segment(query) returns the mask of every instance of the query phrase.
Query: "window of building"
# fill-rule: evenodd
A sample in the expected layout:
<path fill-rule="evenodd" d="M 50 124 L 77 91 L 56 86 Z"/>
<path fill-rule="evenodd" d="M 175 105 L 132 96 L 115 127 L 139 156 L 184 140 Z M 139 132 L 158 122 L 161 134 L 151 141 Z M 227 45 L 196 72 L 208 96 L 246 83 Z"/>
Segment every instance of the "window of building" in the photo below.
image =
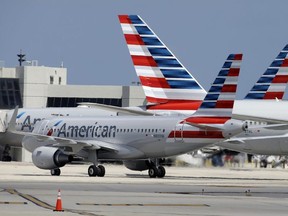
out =
<path fill-rule="evenodd" d="M 19 107 L 23 107 L 21 93 L 20 94 L 19 80 L 14 78 L 0 78 L 0 109 L 12 109 L 16 107 L 18 105 Z"/>
<path fill-rule="evenodd" d="M 77 98 L 59 97 L 49 97 L 47 100 L 47 107 L 77 107 L 78 105 L 78 103 L 84 102 L 88 102 L 104 104 L 116 106 L 121 107 L 122 105 L 122 99 L 108 98 L 107 99 L 103 98 Z M 1 87 L 1 82 L 0 85 Z"/>
<path fill-rule="evenodd" d="M 50 76 L 50 84 L 53 84 L 54 82 L 54 77 L 52 76 Z"/>

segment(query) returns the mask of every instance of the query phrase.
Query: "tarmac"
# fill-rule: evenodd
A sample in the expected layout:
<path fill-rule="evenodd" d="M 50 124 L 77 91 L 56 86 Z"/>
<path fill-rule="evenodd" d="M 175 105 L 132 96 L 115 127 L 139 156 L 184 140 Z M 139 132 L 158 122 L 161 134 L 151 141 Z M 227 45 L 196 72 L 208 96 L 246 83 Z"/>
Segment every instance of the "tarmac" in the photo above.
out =
<path fill-rule="evenodd" d="M 61 176 L 51 176 L 49 170 L 42 170 L 35 167 L 32 163 L 10 162 L 1 162 L 0 167 L 0 215 L 67 215 L 171 215 L 272 215 L 287 215 L 288 205 L 288 170 L 280 168 L 273 169 L 269 168 L 265 169 L 255 168 L 251 165 L 215 168 L 211 167 L 166 167 L 166 177 L 162 179 L 157 178 L 153 179 L 148 177 L 147 172 L 137 172 L 129 170 L 121 165 L 106 165 L 106 177 L 89 177 L 87 173 L 88 164 L 82 165 L 67 165 L 61 169 Z M 54 212 L 59 188 L 61 192 L 61 200 L 64 212 Z"/>

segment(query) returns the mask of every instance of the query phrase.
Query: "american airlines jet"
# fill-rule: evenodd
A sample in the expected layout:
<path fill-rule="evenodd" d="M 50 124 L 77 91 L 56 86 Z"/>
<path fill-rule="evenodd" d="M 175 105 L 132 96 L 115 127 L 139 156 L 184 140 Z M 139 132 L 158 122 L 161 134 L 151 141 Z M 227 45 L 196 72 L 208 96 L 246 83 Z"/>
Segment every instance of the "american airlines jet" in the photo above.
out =
<path fill-rule="evenodd" d="M 187 118 L 176 116 L 124 116 L 126 117 L 114 116 L 110 117 L 68 118 L 63 117 L 44 120 L 37 123 L 32 133 L 27 134 L 22 141 L 23 147 L 32 153 L 32 161 L 38 168 L 51 170 L 51 175 L 60 175 L 60 168 L 75 158 L 84 160 L 94 163 L 88 169 L 89 176 L 105 176 L 105 167 L 98 164 L 98 160 L 111 160 L 119 159 L 125 161 L 127 168 L 131 164 L 134 169 L 141 170 L 149 169 L 148 173 L 150 177 L 164 177 L 166 172 L 163 166 L 159 165 L 158 160 L 160 158 L 186 153 L 218 142 L 233 136 L 246 129 L 246 123 L 242 121 L 231 119 L 240 68 L 240 63 L 242 58 L 242 54 L 233 54 L 228 57 L 226 61 L 199 108 L 193 115 Z"/>

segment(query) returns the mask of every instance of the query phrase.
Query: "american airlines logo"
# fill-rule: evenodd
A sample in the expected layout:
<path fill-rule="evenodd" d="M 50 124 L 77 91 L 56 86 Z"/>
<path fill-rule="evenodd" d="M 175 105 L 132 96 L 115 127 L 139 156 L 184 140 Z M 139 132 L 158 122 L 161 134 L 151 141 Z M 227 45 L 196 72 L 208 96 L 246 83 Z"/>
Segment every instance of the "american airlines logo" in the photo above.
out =
<path fill-rule="evenodd" d="M 104 137 L 102 138 L 111 137 L 115 137 L 117 127 L 114 125 L 109 126 L 107 125 L 98 125 L 97 121 L 95 124 L 96 125 L 90 125 L 88 126 L 84 125 L 80 126 L 76 125 L 71 125 L 67 126 L 65 122 L 59 129 L 59 130 L 57 134 L 58 137 L 73 137 L 77 138 L 78 137 L 82 138 L 89 137 Z"/>
<path fill-rule="evenodd" d="M 22 125 L 21 127 L 21 131 L 27 131 L 31 132 L 34 128 L 34 125 L 38 122 L 42 120 L 41 118 L 37 118 L 31 119 L 30 115 L 28 115 L 24 120 Z M 24 113 L 21 113 L 23 114 L 18 117 L 17 115 L 18 120 Z"/>

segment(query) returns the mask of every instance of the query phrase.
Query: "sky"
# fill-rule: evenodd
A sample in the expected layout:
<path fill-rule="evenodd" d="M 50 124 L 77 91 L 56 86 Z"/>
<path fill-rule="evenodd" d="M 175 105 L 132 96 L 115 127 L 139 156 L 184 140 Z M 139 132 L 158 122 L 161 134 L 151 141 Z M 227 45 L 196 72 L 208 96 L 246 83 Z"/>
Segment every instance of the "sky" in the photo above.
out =
<path fill-rule="evenodd" d="M 273 1 L 265 0 L 176 0 L 147 0 L 143 1 L 127 0 L 97 0 L 51 0 L 47 1 L 29 0 L 22 1 L 16 0 L 2 0 L 0 16 L 0 61 L 5 61 L 5 67 L 14 67 L 18 65 L 17 56 L 21 48 L 26 55 L 26 60 L 38 60 L 39 65 L 58 67 L 63 63 L 68 70 L 68 84 L 79 85 L 129 85 L 138 80 L 122 32 L 117 15 L 122 14 L 136 14 L 140 16 L 167 46 L 203 87 L 207 90 L 221 68 L 227 56 L 231 53 L 243 53 L 243 59 L 237 95 L 238 100 L 243 98 L 281 50 L 288 42 L 287 14 L 288 0 L 277 0 Z"/>

